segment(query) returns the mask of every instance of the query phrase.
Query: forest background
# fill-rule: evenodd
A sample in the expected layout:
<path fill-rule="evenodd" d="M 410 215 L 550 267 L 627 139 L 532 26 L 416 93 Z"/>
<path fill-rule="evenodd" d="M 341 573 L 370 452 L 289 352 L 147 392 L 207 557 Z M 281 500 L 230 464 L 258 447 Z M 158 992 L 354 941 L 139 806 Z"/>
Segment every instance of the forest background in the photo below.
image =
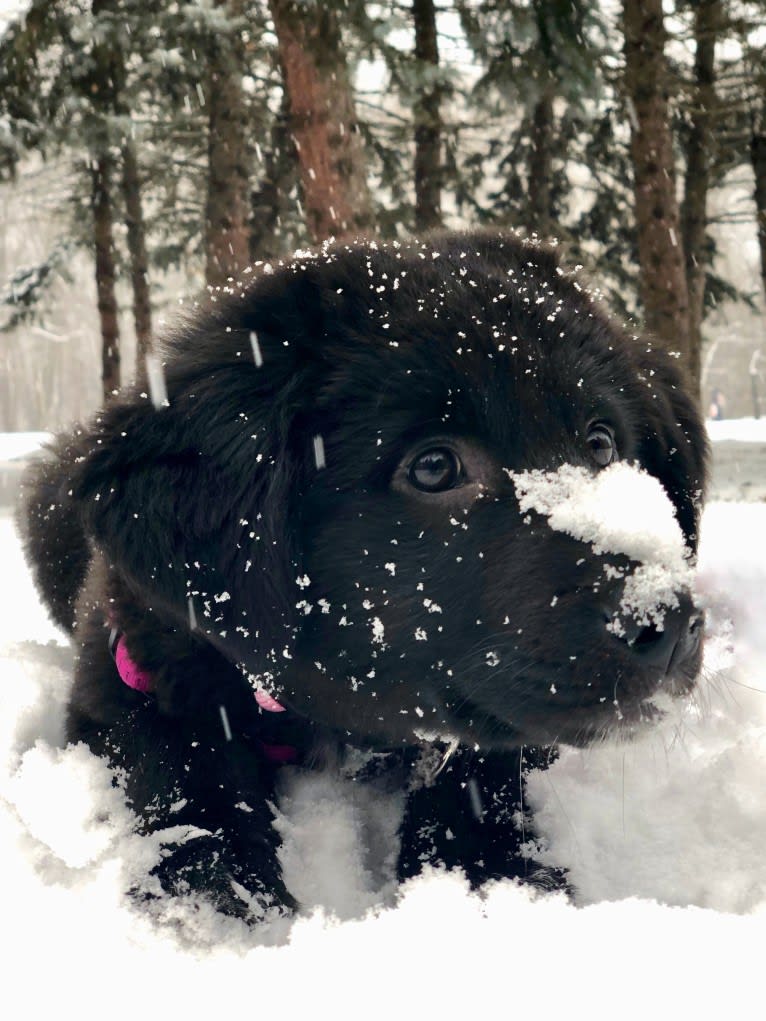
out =
<path fill-rule="evenodd" d="M 205 287 L 220 288 L 258 261 L 274 261 L 331 237 L 403 237 L 440 227 L 495 226 L 559 240 L 568 266 L 580 265 L 618 316 L 652 332 L 678 354 L 706 402 L 713 385 L 725 389 L 729 414 L 759 414 L 766 354 L 762 312 L 766 287 L 766 0 L 601 0 L 392 0 L 203 0 L 146 4 L 138 0 L 16 0 L 0 8 L 0 431 L 56 428 L 88 413 L 142 368 L 156 332 Z"/>

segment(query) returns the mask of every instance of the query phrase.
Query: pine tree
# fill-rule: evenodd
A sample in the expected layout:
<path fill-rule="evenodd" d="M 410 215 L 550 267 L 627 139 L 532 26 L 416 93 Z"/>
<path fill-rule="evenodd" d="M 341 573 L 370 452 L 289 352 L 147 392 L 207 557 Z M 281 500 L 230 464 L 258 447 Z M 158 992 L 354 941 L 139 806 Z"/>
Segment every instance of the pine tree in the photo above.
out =
<path fill-rule="evenodd" d="M 686 160 L 683 203 L 681 209 L 681 225 L 689 303 L 689 368 L 692 379 L 700 382 L 701 330 L 704 313 L 706 273 L 708 262 L 707 230 L 708 226 L 707 203 L 710 186 L 715 126 L 718 120 L 718 103 L 715 84 L 715 45 L 723 23 L 723 6 L 721 0 L 699 0 L 694 5 L 694 25 L 695 55 L 689 132 L 686 142 Z"/>
<path fill-rule="evenodd" d="M 422 82 L 413 112 L 415 148 L 414 171 L 415 206 L 415 228 L 419 231 L 441 226 L 441 165 L 442 131 L 440 111 L 441 91 L 438 79 L 439 57 L 436 12 L 433 0 L 413 0 L 412 9 L 415 40 L 415 57 L 418 72 Z"/>
<path fill-rule="evenodd" d="M 764 96 L 763 104 L 755 122 L 750 144 L 750 152 L 755 184 L 754 193 L 757 221 L 757 234 L 759 243 L 761 267 L 761 276 L 764 295 L 766 299 L 766 96 Z"/>
<path fill-rule="evenodd" d="M 664 49 L 666 36 L 661 0 L 623 0 L 623 24 L 625 43 L 625 90 L 631 110 L 631 148 L 639 258 L 641 271 L 640 290 L 646 327 L 671 348 L 680 352 L 687 367 L 692 371 L 699 355 L 693 359 L 689 326 L 689 300 L 678 205 L 675 190 L 675 161 L 668 109 L 668 73 Z"/>
<path fill-rule="evenodd" d="M 570 167 L 584 159 L 583 147 L 594 130 L 587 108 L 602 90 L 597 39 L 601 25 L 585 3 L 536 0 L 531 3 L 505 3 L 498 0 L 477 5 L 458 3 L 466 35 L 485 68 L 470 97 L 472 107 L 486 113 L 489 131 L 488 167 L 483 159 L 474 190 L 480 188 L 482 177 L 494 177 L 492 163 L 504 178 L 502 190 L 492 190 L 476 211 L 481 218 L 510 225 L 544 237 L 557 236 L 577 244 L 567 226 Z"/>
<path fill-rule="evenodd" d="M 149 262 L 141 195 L 142 189 L 141 177 L 135 143 L 126 137 L 121 148 L 122 166 L 122 190 L 125 210 L 126 240 L 129 254 L 130 272 L 133 300 L 133 314 L 137 345 L 136 360 L 139 367 L 144 365 L 152 344 L 152 318 L 149 279 Z"/>
<path fill-rule="evenodd" d="M 763 26 L 766 19 L 766 2 L 758 0 L 751 9 L 749 18 L 743 18 L 739 25 L 739 29 L 743 56 L 741 74 L 746 88 L 739 87 L 739 93 L 745 92 L 745 122 L 748 154 L 754 180 L 753 196 L 755 205 L 757 235 L 759 246 L 763 296 L 766 300 L 766 46 L 763 39 Z"/>
<path fill-rule="evenodd" d="M 106 401 L 119 389 L 121 360 L 119 319 L 116 292 L 116 271 L 114 236 L 115 210 L 115 162 L 110 134 L 109 117 L 119 111 L 122 61 L 114 31 L 114 11 L 109 0 L 93 0 L 92 15 L 97 24 L 90 56 L 89 70 L 78 80 L 79 94 L 88 103 L 89 131 L 89 156 L 92 184 L 91 199 L 96 290 L 102 342 L 102 390 Z"/>
<path fill-rule="evenodd" d="M 242 85 L 242 78 L 245 65 L 245 51 L 242 33 L 245 24 L 243 14 L 247 6 L 244 0 L 215 0 L 215 5 L 229 20 L 225 32 L 220 29 L 209 35 L 205 100 L 208 112 L 208 150 L 207 199 L 205 216 L 206 280 L 209 285 L 221 285 L 230 276 L 236 277 L 249 264 L 249 192 L 251 171 L 247 140 L 248 113 Z"/>
<path fill-rule="evenodd" d="M 294 0 L 268 0 L 278 41 L 284 85 L 289 101 L 291 130 L 299 163 L 307 224 L 314 241 L 364 232 L 372 228 L 372 204 L 368 187 L 364 147 L 358 130 L 354 99 L 349 77 L 337 13 L 333 5 L 315 2 L 299 3 Z"/>
<path fill-rule="evenodd" d="M 244 0 L 233 0 L 210 7 L 165 5 L 151 13 L 137 0 L 73 0 L 40 0 L 0 39 L 0 112 L 11 130 L 0 163 L 12 175 L 26 151 L 72 161 L 68 238 L 93 253 L 103 334 L 105 394 L 117 387 L 119 317 L 115 285 L 122 277 L 131 287 L 139 369 L 150 343 L 152 315 L 148 280 L 153 267 L 183 266 L 195 273 L 207 261 L 209 281 L 218 283 L 250 263 L 252 141 L 274 121 L 269 105 L 278 91 L 273 52 L 252 47 L 265 31 L 266 15 L 244 18 Z M 240 89 L 243 73 L 267 82 L 268 93 Z M 303 230 L 296 207 L 284 244 Z M 60 267 L 60 260 L 49 261 L 53 271 L 42 276 L 48 285 Z M 43 284 L 29 293 L 37 300 L 43 297 Z M 34 315 L 34 302 L 16 310 Z M 83 218 L 83 201 L 91 213 Z"/>
<path fill-rule="evenodd" d="M 680 348 L 683 286 L 673 283 L 678 271 L 686 282 L 691 359 L 699 346 L 700 319 L 720 298 L 745 299 L 737 285 L 718 276 L 705 197 L 739 167 L 753 172 L 766 288 L 766 98 L 762 41 L 755 30 L 763 21 L 763 0 L 676 0 L 673 19 L 634 36 L 622 67 L 620 30 L 605 7 L 576 0 L 398 0 L 382 6 L 357 0 L 212 0 L 204 4 L 161 4 L 150 11 L 138 0 L 35 0 L 0 41 L 0 176 L 25 175 L 27 152 L 70 168 L 61 242 L 37 265 L 13 274 L 0 322 L 12 327 L 35 310 L 77 246 L 97 260 L 105 352 L 116 354 L 118 322 L 131 294 L 140 361 L 151 335 L 150 287 L 166 268 L 182 268 L 191 291 L 206 281 L 217 286 L 254 259 L 274 259 L 307 242 L 373 230 L 390 237 L 440 224 L 496 224 L 560 238 L 570 264 L 582 261 L 619 312 L 640 317 Z M 670 174 L 678 174 L 684 199 L 680 218 L 666 215 Z M 625 0 L 625 11 L 658 13 L 659 0 Z M 713 64 L 712 37 L 738 40 L 741 52 L 721 46 Z M 471 47 L 473 66 L 464 74 L 465 42 Z M 114 387 L 116 366 L 108 363 L 106 389 Z M 661 49 L 668 29 L 675 34 L 674 46 Z M 633 190 L 634 165 L 644 200 Z M 374 78 L 357 76 L 362 60 Z M 752 214 L 731 210 L 728 219 Z"/>

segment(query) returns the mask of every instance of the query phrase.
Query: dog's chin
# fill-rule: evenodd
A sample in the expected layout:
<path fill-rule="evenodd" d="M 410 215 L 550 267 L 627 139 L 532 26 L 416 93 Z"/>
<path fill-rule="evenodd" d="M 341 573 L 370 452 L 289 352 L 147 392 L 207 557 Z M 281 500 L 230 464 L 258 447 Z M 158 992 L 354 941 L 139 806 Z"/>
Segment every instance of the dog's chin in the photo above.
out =
<path fill-rule="evenodd" d="M 586 748 L 597 744 L 631 742 L 660 722 L 668 712 L 661 699 L 648 698 L 638 702 L 627 701 L 604 707 L 587 707 L 568 714 L 558 721 L 551 718 L 531 724 L 528 731 L 528 743 L 567 745 L 578 748 Z"/>
<path fill-rule="evenodd" d="M 317 672 L 317 664 L 302 658 L 292 679 L 283 674 L 288 705 L 300 715 L 352 745 L 388 750 L 433 741 L 487 750 L 510 750 L 524 746 L 565 744 L 580 748 L 610 740 L 628 742 L 659 722 L 671 706 L 688 695 L 695 685 L 701 662 L 701 648 L 670 674 L 660 676 L 644 669 L 628 673 L 623 661 L 602 673 L 618 679 L 616 683 L 602 679 L 598 687 L 583 684 L 581 674 L 562 678 L 560 670 L 540 664 L 529 666 L 523 691 L 510 700 L 500 684 L 496 686 L 491 696 L 467 675 L 444 689 L 424 683 L 416 693 L 399 684 L 386 684 L 382 675 L 375 693 L 362 684 L 351 690 L 348 678 Z M 343 700 L 330 695 L 345 690 Z"/>
<path fill-rule="evenodd" d="M 655 726 L 689 696 L 696 683 L 700 663 L 694 663 L 693 669 L 657 679 L 649 684 L 644 677 L 635 694 L 629 693 L 610 698 L 603 696 L 596 702 L 582 701 L 576 705 L 557 707 L 552 699 L 541 700 L 534 708 L 529 703 L 522 715 L 509 706 L 506 712 L 494 706 L 490 709 L 465 700 L 454 708 L 446 705 L 442 716 L 441 732 L 452 735 L 463 744 L 489 749 L 517 748 L 523 745 L 567 745 L 582 748 L 607 742 L 622 743 L 632 741 Z"/>

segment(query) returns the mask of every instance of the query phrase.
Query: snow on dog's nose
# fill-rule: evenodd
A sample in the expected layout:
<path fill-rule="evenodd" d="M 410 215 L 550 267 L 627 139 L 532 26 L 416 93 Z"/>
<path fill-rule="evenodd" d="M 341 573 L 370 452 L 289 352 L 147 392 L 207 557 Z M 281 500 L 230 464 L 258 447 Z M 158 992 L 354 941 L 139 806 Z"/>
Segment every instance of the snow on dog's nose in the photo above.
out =
<path fill-rule="evenodd" d="M 566 464 L 554 471 L 506 471 L 513 482 L 521 513 L 535 512 L 546 517 L 550 527 L 590 544 L 596 555 L 614 554 L 626 556 L 636 565 L 625 569 L 604 561 L 605 580 L 621 579 L 619 599 L 607 615 L 606 628 L 630 643 L 646 646 L 646 654 L 670 661 L 679 642 L 689 645 L 700 627 L 689 593 L 693 576 L 690 551 L 685 542 L 673 505 L 659 481 L 644 470 L 626 463 L 616 463 L 595 474 L 586 468 Z M 668 633 L 663 635 L 667 619 Z"/>

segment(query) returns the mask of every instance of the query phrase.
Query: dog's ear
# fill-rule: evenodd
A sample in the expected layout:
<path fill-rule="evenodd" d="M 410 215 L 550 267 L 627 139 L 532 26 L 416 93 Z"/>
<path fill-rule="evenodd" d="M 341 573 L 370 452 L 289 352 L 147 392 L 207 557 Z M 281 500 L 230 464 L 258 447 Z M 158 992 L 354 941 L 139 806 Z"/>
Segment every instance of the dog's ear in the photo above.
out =
<path fill-rule="evenodd" d="M 669 354 L 649 341 L 642 341 L 637 350 L 639 383 L 643 385 L 642 434 L 640 456 L 641 462 L 651 474 L 660 479 L 676 507 L 679 523 L 691 548 L 696 551 L 698 540 L 699 522 L 706 489 L 709 454 L 709 444 L 698 401 L 693 397 L 691 383 Z"/>
<path fill-rule="evenodd" d="M 264 276 L 245 293 L 227 298 L 188 323 L 167 344 L 151 396 L 137 387 L 105 408 L 81 443 L 82 455 L 74 470 L 73 491 L 86 532 L 147 607 L 163 608 L 181 626 L 194 626 L 233 659 L 261 672 L 287 653 L 293 636 L 301 561 L 295 510 L 307 471 L 316 471 L 307 419 L 322 330 L 318 292 L 310 267 L 286 269 Z"/>

